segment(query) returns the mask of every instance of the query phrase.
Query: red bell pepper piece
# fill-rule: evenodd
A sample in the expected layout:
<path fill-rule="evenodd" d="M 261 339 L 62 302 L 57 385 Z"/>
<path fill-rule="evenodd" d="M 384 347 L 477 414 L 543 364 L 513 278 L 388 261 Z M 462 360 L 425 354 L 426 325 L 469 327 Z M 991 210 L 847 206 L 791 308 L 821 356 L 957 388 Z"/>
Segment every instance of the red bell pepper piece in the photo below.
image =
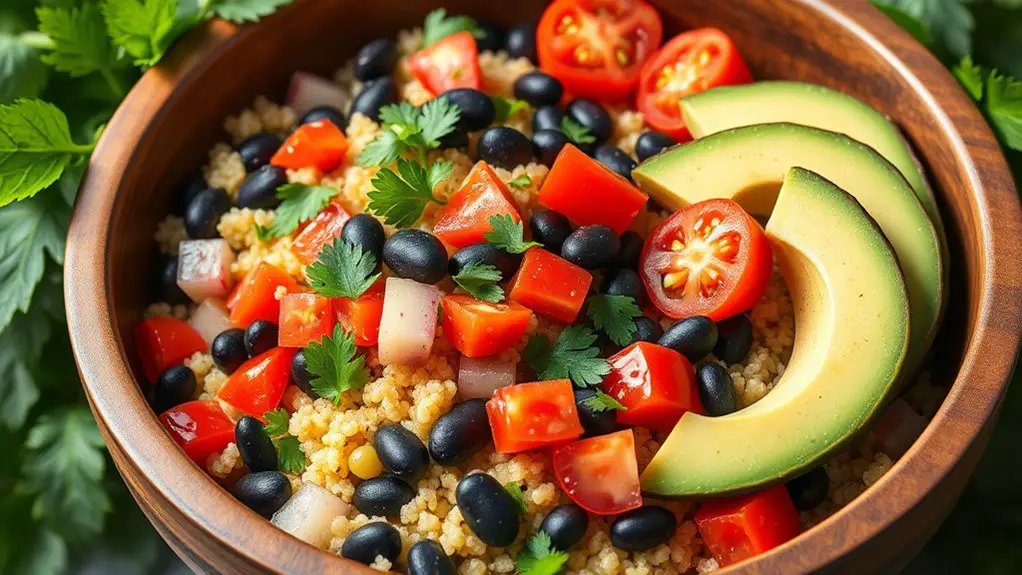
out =
<path fill-rule="evenodd" d="M 326 120 L 318 120 L 301 125 L 288 137 L 271 159 L 271 165 L 294 170 L 310 167 L 315 167 L 323 173 L 328 173 L 340 166 L 343 162 L 349 145 L 344 134 L 333 122 Z"/>
<path fill-rule="evenodd" d="M 591 273 L 567 261 L 560 257 L 540 248 L 531 248 L 525 253 L 521 266 L 511 281 L 508 299 L 561 323 L 569 324 L 574 322 L 586 298 L 592 279 Z"/>
<path fill-rule="evenodd" d="M 159 416 L 159 420 L 177 444 L 182 447 L 188 457 L 204 468 L 210 456 L 223 450 L 230 442 L 235 441 L 235 425 L 225 414 L 216 401 L 192 401 L 171 408 Z"/>
<path fill-rule="evenodd" d="M 245 362 L 229 377 L 218 393 L 219 398 L 236 409 L 265 421 L 264 414 L 278 407 L 290 379 L 291 363 L 298 350 L 293 348 L 276 347 Z"/>
<path fill-rule="evenodd" d="M 442 300 L 443 318 L 442 324 L 445 337 L 466 357 L 482 357 L 499 353 L 518 344 L 526 331 L 532 312 L 523 306 L 514 302 L 500 303 L 490 303 L 465 295 L 448 295 Z"/>
<path fill-rule="evenodd" d="M 276 297 L 277 288 L 282 286 L 290 293 L 300 291 L 298 284 L 293 278 L 278 268 L 266 262 L 262 262 L 247 276 L 228 302 L 228 306 L 231 310 L 230 319 L 231 323 L 237 327 L 244 328 L 256 320 L 264 320 L 275 323 L 279 320 L 280 308 L 280 302 Z"/>

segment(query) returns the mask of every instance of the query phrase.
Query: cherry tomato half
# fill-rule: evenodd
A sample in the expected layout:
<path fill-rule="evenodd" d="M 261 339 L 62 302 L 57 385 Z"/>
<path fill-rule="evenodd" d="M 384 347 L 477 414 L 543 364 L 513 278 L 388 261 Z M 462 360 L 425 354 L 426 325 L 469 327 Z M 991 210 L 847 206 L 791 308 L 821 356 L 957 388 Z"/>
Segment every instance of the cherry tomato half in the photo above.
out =
<path fill-rule="evenodd" d="M 722 567 L 757 555 L 782 544 L 798 535 L 800 529 L 798 514 L 784 485 L 776 485 L 763 491 L 738 497 L 708 501 L 701 506 L 694 518 L 701 537 L 712 554 Z"/>
<path fill-rule="evenodd" d="M 151 317 L 142 321 L 135 327 L 134 334 L 135 343 L 146 379 L 151 383 L 155 383 L 160 374 L 170 367 L 178 365 L 195 353 L 208 351 L 207 344 L 200 334 L 188 323 L 172 317 Z"/>
<path fill-rule="evenodd" d="M 438 214 L 432 232 L 445 243 L 456 248 L 484 242 L 484 234 L 493 231 L 489 219 L 497 215 L 509 215 L 514 222 L 520 222 L 521 218 L 508 188 L 487 163 L 480 161 L 472 169 L 461 188 L 451 197 Z"/>
<path fill-rule="evenodd" d="M 576 503 L 590 512 L 601 515 L 617 514 L 642 506 L 642 501 L 633 432 L 628 429 L 609 434 L 580 440 L 554 448 L 551 455 L 553 471 L 564 492 Z"/>
<path fill-rule="evenodd" d="M 675 350 L 647 342 L 639 342 L 626 348 L 609 358 L 611 373 L 604 377 L 601 387 L 607 394 L 621 402 L 628 409 L 617 412 L 617 421 L 622 424 L 637 425 L 658 431 L 669 432 L 685 412 L 690 411 L 702 414 L 703 410 L 699 399 L 694 370 L 690 362 Z"/>
<path fill-rule="evenodd" d="M 478 51 L 476 43 L 471 33 L 466 31 L 456 33 L 434 43 L 409 56 L 407 63 L 409 71 L 435 96 L 457 88 L 481 89 L 481 74 L 478 61 Z"/>
<path fill-rule="evenodd" d="M 188 457 L 204 468 L 207 460 L 212 454 L 222 451 L 229 443 L 235 441 L 235 426 L 225 414 L 216 401 L 190 401 L 168 410 L 159 416 L 159 420 L 177 444 L 182 447 Z"/>
<path fill-rule="evenodd" d="M 662 313 L 674 318 L 703 315 L 719 321 L 746 311 L 754 306 L 766 291 L 772 271 L 772 249 L 762 227 L 733 200 L 714 199 L 695 204 L 676 212 L 651 232 L 643 251 L 640 262 L 641 275 L 653 302 Z"/>
<path fill-rule="evenodd" d="M 294 348 L 276 347 L 245 362 L 229 377 L 218 393 L 218 397 L 232 407 L 264 421 L 264 414 L 274 409 L 279 405 L 290 379 L 292 361 L 298 350 Z"/>
<path fill-rule="evenodd" d="M 486 403 L 486 407 L 497 453 L 508 454 L 569 441 L 581 435 L 583 431 L 576 408 L 570 379 L 563 379 L 519 384 L 503 387 L 496 390 L 493 397 Z"/>
<path fill-rule="evenodd" d="M 445 337 L 465 356 L 474 358 L 493 355 L 518 344 L 524 335 L 532 315 L 530 310 L 515 302 L 491 303 L 477 299 L 467 295 L 446 295 L 443 300 L 443 329 Z"/>

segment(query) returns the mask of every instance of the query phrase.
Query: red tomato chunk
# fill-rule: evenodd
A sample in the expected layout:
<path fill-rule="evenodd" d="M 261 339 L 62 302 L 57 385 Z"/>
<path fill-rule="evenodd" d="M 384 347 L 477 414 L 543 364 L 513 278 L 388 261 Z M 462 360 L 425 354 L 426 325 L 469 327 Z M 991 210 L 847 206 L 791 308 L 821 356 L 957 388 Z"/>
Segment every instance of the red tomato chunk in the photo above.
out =
<path fill-rule="evenodd" d="M 298 284 L 292 277 L 273 265 L 263 262 L 245 278 L 243 282 L 229 300 L 228 306 L 231 310 L 230 320 L 235 327 L 245 328 L 253 322 L 260 319 L 275 323 L 279 320 L 280 308 L 280 302 L 275 295 L 277 288 L 283 286 L 289 293 L 299 291 Z"/>
<path fill-rule="evenodd" d="M 333 243 L 339 237 L 346 222 L 350 219 L 350 215 L 339 205 L 331 203 L 326 206 L 309 224 L 304 227 L 295 238 L 292 245 L 294 253 L 303 264 L 310 265 L 316 261 L 322 248 L 327 244 Z"/>
<path fill-rule="evenodd" d="M 191 401 L 172 408 L 159 416 L 159 420 L 174 440 L 184 451 L 189 458 L 204 468 L 208 459 L 212 454 L 220 452 L 231 442 L 235 440 L 235 426 L 225 414 L 216 401 Z"/>
<path fill-rule="evenodd" d="M 532 248 L 525 253 L 521 266 L 511 281 L 508 299 L 561 323 L 570 324 L 575 320 L 584 302 L 593 278 L 588 271 L 565 260 L 560 257 L 540 248 Z"/>
<path fill-rule="evenodd" d="M 289 382 L 292 362 L 297 351 L 293 348 L 277 347 L 247 361 L 227 379 L 218 394 L 219 398 L 236 409 L 265 421 L 264 414 L 278 407 Z"/>
<path fill-rule="evenodd" d="M 478 57 L 477 45 L 471 33 L 466 31 L 456 33 L 420 50 L 408 57 L 407 64 L 409 71 L 435 96 L 457 88 L 481 89 L 482 85 Z"/>
<path fill-rule="evenodd" d="M 318 120 L 301 125 L 286 139 L 284 143 L 271 159 L 271 164 L 282 168 L 298 170 L 304 168 L 313 167 L 324 173 L 331 172 L 343 163 L 349 145 L 343 133 L 333 122 L 326 120 Z"/>
<path fill-rule="evenodd" d="M 465 295 L 447 295 L 443 301 L 443 331 L 448 340 L 463 354 L 468 357 L 482 357 L 496 354 L 513 347 L 522 339 L 532 314 L 530 310 L 514 302 L 500 303 L 490 303 Z"/>
<path fill-rule="evenodd" d="M 712 554 L 722 567 L 750 558 L 782 544 L 799 534 L 798 514 L 785 487 L 781 484 L 760 492 L 732 498 L 706 501 L 694 516 L 700 535 Z"/>
<path fill-rule="evenodd" d="M 611 434 L 580 440 L 554 448 L 552 452 L 552 465 L 555 476 L 565 493 L 576 503 L 592 513 L 603 515 L 617 514 L 642 506 L 642 500 L 633 432 L 629 430 L 622 430 Z"/>
<path fill-rule="evenodd" d="M 336 298 L 332 300 L 338 322 L 346 332 L 353 334 L 357 346 L 374 346 L 378 344 L 380 327 L 383 310 L 385 287 L 385 281 L 381 279 L 359 297 L 354 299 L 346 298 Z"/>
<path fill-rule="evenodd" d="M 445 243 L 455 248 L 460 248 L 485 241 L 484 234 L 493 231 L 489 219 L 497 215 L 508 215 L 516 222 L 522 221 L 508 188 L 487 163 L 479 161 L 473 168 L 463 185 L 440 211 L 432 232 Z"/>
<path fill-rule="evenodd" d="M 510 454 L 569 441 L 578 437 L 583 431 L 576 409 L 570 380 L 563 379 L 528 383 L 503 387 L 495 391 L 493 398 L 487 402 L 486 407 L 493 435 L 496 451 L 503 454 Z"/>
<path fill-rule="evenodd" d="M 195 353 L 207 351 L 208 347 L 206 342 L 192 326 L 185 322 L 171 317 L 152 317 L 142 321 L 135 327 L 134 334 L 135 343 L 143 368 L 144 375 L 150 383 L 154 383 L 163 371 L 173 366 L 178 365 Z"/>
<path fill-rule="evenodd" d="M 669 348 L 646 342 L 638 342 L 620 351 L 609 359 L 611 373 L 604 377 L 601 387 L 608 394 L 623 404 L 628 410 L 617 412 L 617 422 L 629 425 L 637 425 L 659 431 L 669 432 L 686 411 L 702 412 L 693 366 L 683 355 Z"/>
<path fill-rule="evenodd" d="M 330 298 L 308 293 L 287 294 L 281 301 L 280 310 L 278 345 L 282 346 L 299 348 L 307 346 L 311 342 L 320 342 L 322 338 L 331 336 L 336 320 Z"/>

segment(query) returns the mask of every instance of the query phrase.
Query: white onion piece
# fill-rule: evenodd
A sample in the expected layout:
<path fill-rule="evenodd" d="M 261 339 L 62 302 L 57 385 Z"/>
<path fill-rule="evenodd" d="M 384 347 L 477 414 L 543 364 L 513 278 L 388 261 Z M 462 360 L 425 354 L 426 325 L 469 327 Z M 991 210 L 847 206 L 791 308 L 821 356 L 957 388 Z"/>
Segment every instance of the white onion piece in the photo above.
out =
<path fill-rule="evenodd" d="M 334 519 L 349 512 L 350 506 L 327 490 L 313 483 L 305 482 L 294 494 L 272 517 L 271 522 L 279 528 L 303 541 L 325 549 L 332 539 L 331 525 Z"/>
<path fill-rule="evenodd" d="M 927 426 L 927 420 L 916 412 L 902 399 L 898 399 L 891 403 L 873 426 L 872 431 L 877 441 L 878 449 L 893 459 L 897 459 L 907 451 Z"/>
<path fill-rule="evenodd" d="M 189 240 L 181 242 L 179 246 L 178 272 L 177 281 L 180 288 L 195 302 L 201 302 L 208 298 L 226 298 L 234 284 L 234 279 L 230 269 L 235 257 L 234 253 L 225 239 L 210 239 L 208 240 Z"/>
<path fill-rule="evenodd" d="M 203 338 L 207 343 L 211 343 L 216 336 L 222 332 L 233 327 L 229 319 L 229 313 L 223 300 L 212 298 L 207 298 L 196 308 L 189 321 L 191 325 Z"/>
<path fill-rule="evenodd" d="M 501 360 L 495 357 L 483 358 L 474 358 L 462 357 L 460 361 L 457 384 L 459 396 L 463 399 L 479 398 L 490 399 L 496 389 L 514 384 L 516 376 L 516 363 L 512 360 Z"/>
<path fill-rule="evenodd" d="M 436 287 L 397 277 L 389 277 L 386 281 L 383 309 L 379 332 L 378 357 L 382 364 L 420 365 L 425 363 L 428 359 L 436 333 L 437 313 L 440 294 Z"/>
<path fill-rule="evenodd" d="M 304 116 L 311 109 L 321 106 L 331 106 L 343 111 L 347 108 L 349 97 L 347 92 L 338 85 L 329 80 L 309 73 L 298 71 L 293 74 L 291 80 L 285 103 L 300 116 Z"/>

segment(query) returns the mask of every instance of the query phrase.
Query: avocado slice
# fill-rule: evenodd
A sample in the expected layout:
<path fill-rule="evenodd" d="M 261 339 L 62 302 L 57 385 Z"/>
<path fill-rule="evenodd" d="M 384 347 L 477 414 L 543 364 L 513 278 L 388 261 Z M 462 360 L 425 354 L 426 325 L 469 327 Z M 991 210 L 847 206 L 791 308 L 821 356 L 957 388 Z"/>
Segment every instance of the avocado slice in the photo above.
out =
<path fill-rule="evenodd" d="M 728 495 L 749 491 L 803 473 L 865 429 L 893 391 L 907 351 L 910 330 L 907 293 L 895 255 L 876 224 L 854 198 L 817 174 L 794 167 L 787 174 L 766 229 L 792 296 L 797 326 L 792 358 L 774 389 L 760 401 L 735 413 L 715 418 L 688 412 L 683 416 L 641 476 L 643 492 L 662 497 L 695 497 Z"/>
<path fill-rule="evenodd" d="M 674 209 L 711 198 L 732 198 L 755 216 L 768 216 L 776 198 L 776 190 L 789 167 L 797 166 L 815 171 L 852 195 L 877 222 L 893 246 L 905 276 L 911 304 L 912 335 L 905 373 L 910 376 L 921 364 L 936 332 L 944 305 L 943 259 L 937 234 L 913 191 L 894 167 L 870 147 L 837 133 L 793 124 L 767 124 L 726 130 L 668 150 L 646 161 L 633 172 L 636 182 L 662 205 Z"/>

